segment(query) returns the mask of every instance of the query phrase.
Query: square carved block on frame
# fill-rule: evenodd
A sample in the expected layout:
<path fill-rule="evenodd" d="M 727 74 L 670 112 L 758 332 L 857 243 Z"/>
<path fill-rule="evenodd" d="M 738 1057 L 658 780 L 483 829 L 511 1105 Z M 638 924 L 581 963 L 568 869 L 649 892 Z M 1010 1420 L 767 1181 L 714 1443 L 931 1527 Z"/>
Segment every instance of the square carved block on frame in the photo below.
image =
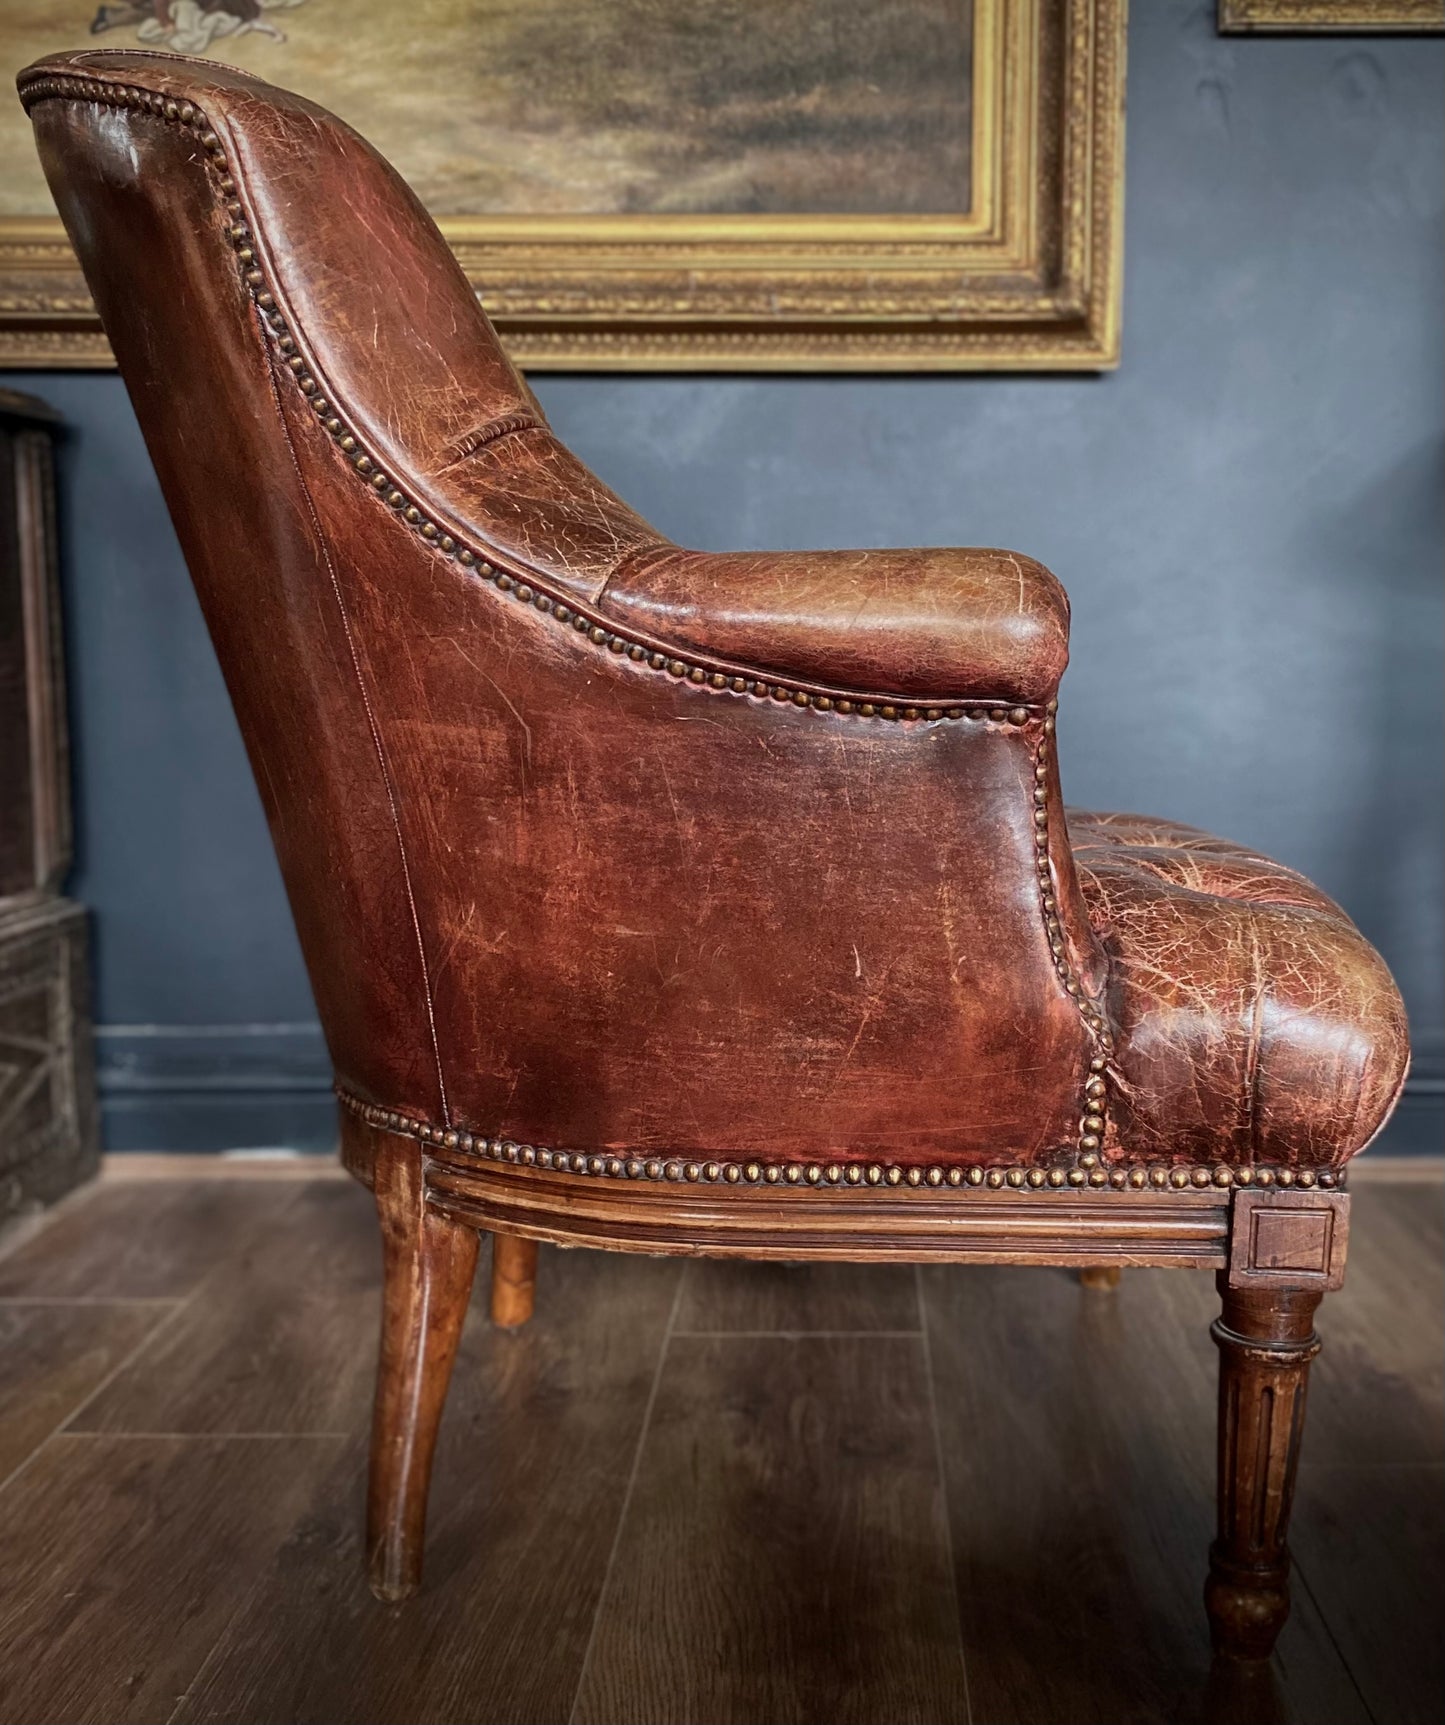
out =
<path fill-rule="evenodd" d="M 1269 1286 L 1329 1291 L 1342 1286 L 1348 1238 L 1349 1197 L 1342 1193 L 1240 1191 L 1235 1195 L 1228 1276 L 1230 1287 Z"/>

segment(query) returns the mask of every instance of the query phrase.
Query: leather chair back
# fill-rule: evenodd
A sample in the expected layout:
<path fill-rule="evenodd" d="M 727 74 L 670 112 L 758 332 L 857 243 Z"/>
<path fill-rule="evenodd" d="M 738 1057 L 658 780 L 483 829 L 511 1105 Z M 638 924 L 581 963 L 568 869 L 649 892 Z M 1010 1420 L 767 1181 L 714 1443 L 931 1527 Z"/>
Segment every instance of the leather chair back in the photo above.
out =
<path fill-rule="evenodd" d="M 553 438 L 436 229 L 399 176 L 349 128 L 313 105 L 212 63 L 141 53 L 90 53 L 51 61 L 21 76 L 46 171 L 113 344 L 198 590 L 261 790 L 340 1085 L 356 1096 L 452 1127 L 601 1152 L 885 1156 L 894 1163 L 1040 1161 L 1076 1147 L 1090 1059 L 1099 1057 L 1101 958 L 1080 905 L 1057 786 L 1051 696 L 1064 660 L 1062 598 L 1057 649 L 1023 699 L 960 687 L 952 701 L 910 664 L 886 687 L 773 675 L 753 661 L 679 645 L 666 606 L 624 605 L 629 571 L 678 554 Z M 771 596 L 755 632 L 808 630 L 811 614 L 781 616 Z"/>

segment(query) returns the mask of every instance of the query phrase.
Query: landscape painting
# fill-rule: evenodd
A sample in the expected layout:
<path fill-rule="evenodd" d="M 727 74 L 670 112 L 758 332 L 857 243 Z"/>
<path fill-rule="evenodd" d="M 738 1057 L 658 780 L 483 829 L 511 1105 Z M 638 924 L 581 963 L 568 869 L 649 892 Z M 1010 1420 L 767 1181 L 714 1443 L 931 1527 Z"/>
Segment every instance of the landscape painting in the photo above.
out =
<path fill-rule="evenodd" d="M 686 213 L 959 213 L 969 208 L 971 0 L 470 0 L 128 0 L 96 6 L 83 0 L 6 0 L 0 19 L 8 82 L 20 65 L 58 47 L 159 48 L 221 59 L 305 94 L 349 121 L 393 160 L 436 215 Z M 49 205 L 23 114 L 9 102 L 0 141 L 9 169 L 0 185 L 0 214 L 38 214 Z"/>
<path fill-rule="evenodd" d="M 533 365 L 851 367 L 1003 364 L 1006 349 L 1029 347 L 1032 364 L 1109 364 L 1113 209 L 1117 200 L 1124 0 L 5 0 L 0 9 L 0 68 L 7 81 L 29 61 L 62 48 L 167 50 L 224 62 L 301 93 L 347 120 L 399 168 L 442 227 L 516 352 Z M 105 349 L 59 229 L 20 104 L 0 99 L 0 362 L 104 364 Z M 1089 304 L 1056 291 L 1071 261 L 1091 273 Z M 1059 344 L 1039 332 L 1062 309 L 1077 328 Z M 1067 251 L 1069 222 L 1087 236 Z"/>

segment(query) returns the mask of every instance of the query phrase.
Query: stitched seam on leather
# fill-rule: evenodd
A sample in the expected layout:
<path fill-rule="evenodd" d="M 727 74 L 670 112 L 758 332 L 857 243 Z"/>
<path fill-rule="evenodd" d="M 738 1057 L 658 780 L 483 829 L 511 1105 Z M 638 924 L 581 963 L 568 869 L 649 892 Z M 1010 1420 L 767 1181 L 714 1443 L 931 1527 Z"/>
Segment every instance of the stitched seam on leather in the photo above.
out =
<path fill-rule="evenodd" d="M 650 567 L 653 563 L 664 560 L 677 552 L 679 548 L 669 543 L 648 542 L 629 547 L 617 560 L 595 597 L 593 602 L 599 609 L 603 608 L 613 586 L 622 575 L 635 575 Z"/>
<path fill-rule="evenodd" d="M 501 439 L 514 434 L 530 431 L 546 430 L 530 411 L 520 410 L 500 417 L 468 433 L 457 441 L 455 456 L 440 469 L 440 473 L 447 473 L 460 466 Z"/>
<path fill-rule="evenodd" d="M 274 374 L 274 370 L 263 335 L 259 337 L 268 384 L 281 427 L 285 444 L 329 577 L 385 791 L 391 821 L 397 844 L 406 898 L 421 970 L 424 998 L 443 1120 L 451 1123 L 439 1045 L 430 974 L 416 903 L 396 794 L 379 726 L 365 681 L 349 615 L 326 537 L 299 461 Z"/>
<path fill-rule="evenodd" d="M 369 1101 L 336 1084 L 335 1092 L 343 1108 L 368 1126 L 412 1138 L 441 1152 L 454 1151 L 464 1157 L 581 1175 L 707 1185 L 769 1184 L 813 1189 L 907 1187 L 931 1195 L 944 1186 L 1055 1192 L 1083 1184 L 1080 1169 L 1034 1163 L 901 1165 L 869 1159 L 831 1159 L 827 1162 L 666 1156 L 568 1151 L 473 1133 L 449 1124 L 443 1127 Z M 1285 1166 L 1231 1168 L 1226 1165 L 1176 1166 L 1136 1162 L 1111 1167 L 1102 1182 L 1089 1181 L 1090 1186 L 1173 1198 L 1182 1191 L 1275 1185 L 1343 1189 L 1347 1183 L 1344 1166 L 1298 1170 Z"/>
<path fill-rule="evenodd" d="M 80 50 L 87 58 L 100 57 L 118 60 L 122 59 L 143 58 L 160 62 L 163 68 L 169 62 L 180 61 L 187 65 L 208 71 L 216 70 L 233 73 L 246 79 L 256 76 L 233 64 L 217 60 L 165 50 L 157 50 L 139 46 L 119 49 L 96 48 Z"/>
<path fill-rule="evenodd" d="M 1243 1129 L 1244 1146 L 1251 1161 L 1257 1158 L 1264 1015 L 1267 980 L 1262 971 L 1257 934 L 1251 925 L 1249 931 L 1252 981 L 1254 989 L 1249 1036 L 1246 1044 L 1244 1081 L 1241 1089 L 1245 1114 Z"/>

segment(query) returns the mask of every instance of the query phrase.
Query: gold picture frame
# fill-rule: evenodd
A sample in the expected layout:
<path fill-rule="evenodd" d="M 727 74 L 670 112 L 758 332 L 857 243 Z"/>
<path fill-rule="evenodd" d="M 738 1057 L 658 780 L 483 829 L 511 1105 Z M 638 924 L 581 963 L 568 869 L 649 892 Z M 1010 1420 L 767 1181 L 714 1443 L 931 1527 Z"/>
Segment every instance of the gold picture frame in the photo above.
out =
<path fill-rule="evenodd" d="M 446 216 L 438 223 L 517 361 L 528 369 L 596 371 L 1079 371 L 1112 369 L 1119 361 L 1122 261 L 1123 116 L 1126 0 L 972 0 L 970 209 L 958 215 L 664 214 Z M 0 366 L 98 368 L 113 363 L 58 217 L 0 215 Z"/>
<path fill-rule="evenodd" d="M 1346 34 L 1445 33 L 1445 0 L 1219 0 L 1218 26 L 1221 33 L 1335 33 Z"/>

